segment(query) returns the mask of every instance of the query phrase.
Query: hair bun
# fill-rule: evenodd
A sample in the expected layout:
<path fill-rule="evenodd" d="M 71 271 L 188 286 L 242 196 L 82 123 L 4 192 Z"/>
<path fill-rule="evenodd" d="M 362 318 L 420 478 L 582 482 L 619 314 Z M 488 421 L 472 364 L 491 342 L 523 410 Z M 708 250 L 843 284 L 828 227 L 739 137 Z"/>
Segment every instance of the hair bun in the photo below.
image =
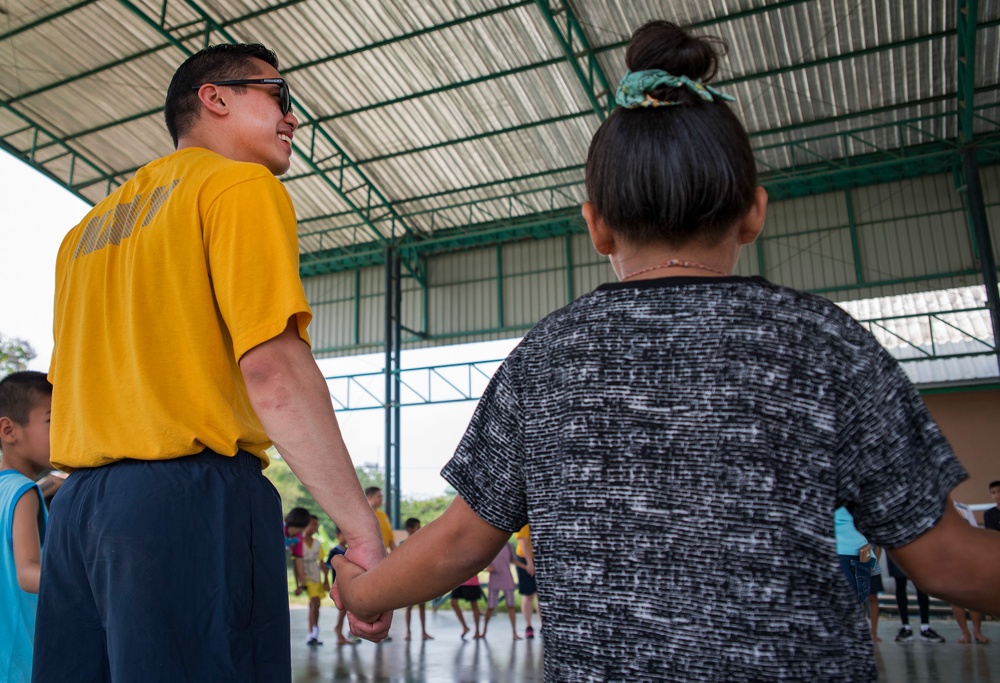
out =
<path fill-rule="evenodd" d="M 631 72 L 658 69 L 676 76 L 684 76 L 707 83 L 717 74 L 719 56 L 726 54 L 726 43 L 718 38 L 692 36 L 678 26 L 668 21 L 652 21 L 637 29 L 633 34 L 625 55 L 626 66 Z"/>

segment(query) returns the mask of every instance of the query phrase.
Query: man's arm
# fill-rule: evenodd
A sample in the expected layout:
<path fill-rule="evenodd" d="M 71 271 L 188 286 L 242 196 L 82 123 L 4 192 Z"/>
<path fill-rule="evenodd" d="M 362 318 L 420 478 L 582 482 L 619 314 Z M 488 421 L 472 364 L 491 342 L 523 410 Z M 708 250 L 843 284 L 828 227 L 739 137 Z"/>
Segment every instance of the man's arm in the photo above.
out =
<path fill-rule="evenodd" d="M 12 524 L 12 541 L 17 580 L 21 589 L 29 593 L 38 593 L 40 578 L 40 539 L 38 527 L 39 500 L 34 490 L 28 490 L 20 498 L 15 507 Z"/>
<path fill-rule="evenodd" d="M 456 496 L 443 515 L 402 544 L 385 560 L 367 572 L 341 558 L 333 558 L 336 579 L 333 594 L 339 608 L 345 607 L 363 620 L 381 612 L 424 602 L 448 592 L 481 570 L 494 559 L 510 536 L 510 532 L 498 529 L 485 521 L 472 511 L 461 496 Z M 420 581 L 411 581 L 413 576 L 425 577 Z"/>
<path fill-rule="evenodd" d="M 307 345 L 298 335 L 296 321 L 292 316 L 285 330 L 278 336 L 251 349 L 243 355 L 239 362 L 251 403 L 268 436 L 294 473 L 322 508 L 345 534 L 348 544 L 348 558 L 368 570 L 386 556 L 378 523 L 365 497 L 336 419 L 327 385 Z M 387 634 L 392 618 L 389 612 L 369 627 L 351 622 L 355 634 L 379 641 Z"/>
<path fill-rule="evenodd" d="M 1000 565 L 1000 534 L 971 526 L 957 511 L 949 497 L 942 517 L 936 525 L 909 544 L 887 551 L 893 560 L 921 590 L 955 604 L 993 615 L 1000 615 L 1000 587 L 996 580 L 996 570 Z"/>
<path fill-rule="evenodd" d="M 293 573 L 296 583 L 295 595 L 300 595 L 305 589 L 306 585 L 303 558 L 299 557 L 293 557 Z"/>

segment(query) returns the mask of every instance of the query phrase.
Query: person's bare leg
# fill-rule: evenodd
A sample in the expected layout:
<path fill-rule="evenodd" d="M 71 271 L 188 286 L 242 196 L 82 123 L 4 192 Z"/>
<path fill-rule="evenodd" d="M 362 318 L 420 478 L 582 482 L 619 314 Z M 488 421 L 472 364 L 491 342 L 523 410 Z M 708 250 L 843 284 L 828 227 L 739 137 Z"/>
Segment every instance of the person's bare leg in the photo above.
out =
<path fill-rule="evenodd" d="M 312 639 L 312 634 L 316 632 L 315 630 L 318 626 L 320 603 L 320 598 L 311 598 L 308 607 L 308 623 L 310 636 Z"/>
<path fill-rule="evenodd" d="M 337 637 L 337 645 L 349 645 L 354 643 L 343 635 L 343 627 L 346 616 L 346 610 L 339 610 L 338 618 L 335 630 Z"/>
<path fill-rule="evenodd" d="M 412 606 L 408 606 L 405 611 L 406 634 L 405 639 L 407 641 L 411 640 L 411 632 L 410 628 L 411 618 Z"/>
<path fill-rule="evenodd" d="M 961 644 L 968 644 L 972 642 L 971 635 L 968 628 L 966 614 L 964 608 L 952 604 L 952 609 L 953 615 L 961 631 L 962 635 L 957 642 Z"/>
<path fill-rule="evenodd" d="M 451 598 L 451 604 L 462 626 L 462 633 L 461 637 L 464 641 L 466 635 L 470 630 L 465 620 L 457 598 Z"/>
<path fill-rule="evenodd" d="M 522 613 L 525 620 L 526 628 L 531 627 L 532 625 L 532 610 L 534 598 L 534 595 L 528 595 L 526 596 L 522 596 L 521 605 Z"/>
<path fill-rule="evenodd" d="M 480 619 L 481 615 L 479 606 L 478 601 L 471 601 L 471 605 L 474 618 L 475 626 L 475 633 L 474 638 L 479 638 L 483 636 L 479 633 L 480 624 Z"/>
<path fill-rule="evenodd" d="M 483 619 L 483 626 L 481 636 L 485 638 L 488 627 L 488 623 L 495 609 L 488 606 Z"/>
<path fill-rule="evenodd" d="M 983 613 L 971 610 L 969 612 L 973 626 L 972 633 L 975 642 L 982 644 L 986 644 L 990 642 L 990 638 L 986 637 L 982 632 Z"/>
<path fill-rule="evenodd" d="M 421 626 L 422 636 L 422 640 L 427 640 L 434 639 L 426 632 L 426 607 L 425 603 L 419 603 L 419 614 Z"/>
<path fill-rule="evenodd" d="M 508 611 L 512 629 L 512 634 L 513 640 L 519 640 L 522 638 L 517 634 L 516 627 L 516 611 L 513 605 L 508 606 Z M 485 625 L 484 628 L 485 631 Z"/>
<path fill-rule="evenodd" d="M 868 598 L 869 608 L 870 627 L 872 639 L 873 642 L 881 642 L 881 639 L 878 635 L 878 622 L 880 612 L 878 598 L 877 594 L 870 594 Z"/>

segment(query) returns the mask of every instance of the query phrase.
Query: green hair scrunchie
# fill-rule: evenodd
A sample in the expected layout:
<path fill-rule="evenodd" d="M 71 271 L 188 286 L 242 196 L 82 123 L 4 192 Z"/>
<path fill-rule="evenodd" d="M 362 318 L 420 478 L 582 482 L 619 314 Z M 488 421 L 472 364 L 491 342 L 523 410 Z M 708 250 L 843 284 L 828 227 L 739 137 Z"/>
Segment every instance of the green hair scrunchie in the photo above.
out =
<path fill-rule="evenodd" d="M 676 76 L 662 70 L 644 70 L 635 72 L 628 71 L 621 80 L 615 99 L 617 105 L 631 109 L 640 107 L 673 106 L 681 103 L 674 101 L 662 101 L 653 98 L 649 93 L 660 87 L 686 87 L 705 101 L 712 102 L 717 98 L 726 101 L 736 101 L 733 96 L 723 93 L 708 85 L 701 83 L 700 79 L 694 80 L 684 75 Z"/>

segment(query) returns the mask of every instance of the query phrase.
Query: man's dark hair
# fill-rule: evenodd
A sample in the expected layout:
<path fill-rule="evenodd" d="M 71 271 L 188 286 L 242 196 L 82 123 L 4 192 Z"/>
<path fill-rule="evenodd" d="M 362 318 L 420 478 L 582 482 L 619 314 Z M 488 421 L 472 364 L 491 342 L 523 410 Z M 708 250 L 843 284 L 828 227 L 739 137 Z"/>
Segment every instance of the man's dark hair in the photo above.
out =
<path fill-rule="evenodd" d="M 259 70 L 253 61 L 258 58 L 278 70 L 278 60 L 274 52 L 260 44 L 221 44 L 208 47 L 191 56 L 175 71 L 167 91 L 164 108 L 164 117 L 167 128 L 176 149 L 179 138 L 189 131 L 199 115 L 200 105 L 195 87 L 209 82 L 247 78 Z M 245 86 L 231 86 L 238 92 L 245 92 Z"/>
<path fill-rule="evenodd" d="M 368 486 L 364 491 L 366 497 L 370 497 L 377 492 L 381 492 L 381 488 L 377 486 Z"/>
<path fill-rule="evenodd" d="M 660 87 L 648 94 L 654 99 L 678 105 L 615 110 L 596 132 L 591 143 L 586 166 L 586 194 L 608 226 L 634 245 L 663 244 L 679 246 L 698 239 L 712 244 L 751 208 L 758 183 L 756 166 L 747 132 L 737 117 L 723 100 L 705 101 L 686 87 Z M 635 30 L 625 56 L 627 68 L 632 72 L 656 69 L 708 83 L 718 69 L 717 46 L 724 55 L 725 43 L 717 39 L 691 36 L 675 24 L 655 20 Z"/>
<path fill-rule="evenodd" d="M 412 530 L 421 525 L 420 519 L 413 517 L 406 519 L 404 526 L 407 532 L 412 532 Z"/>
<path fill-rule="evenodd" d="M 21 426 L 27 425 L 30 413 L 42 398 L 52 396 L 52 386 L 45 373 L 34 371 L 20 371 L 12 373 L 0 381 L 0 417 L 7 417 Z"/>
<path fill-rule="evenodd" d="M 991 490 L 995 487 L 1000 487 L 1000 480 L 996 480 L 998 481 L 992 481 L 989 485 L 988 489 Z"/>
<path fill-rule="evenodd" d="M 308 525 L 311 516 L 308 509 L 300 507 L 296 507 L 288 512 L 284 519 L 286 525 L 292 527 L 304 527 Z"/>

